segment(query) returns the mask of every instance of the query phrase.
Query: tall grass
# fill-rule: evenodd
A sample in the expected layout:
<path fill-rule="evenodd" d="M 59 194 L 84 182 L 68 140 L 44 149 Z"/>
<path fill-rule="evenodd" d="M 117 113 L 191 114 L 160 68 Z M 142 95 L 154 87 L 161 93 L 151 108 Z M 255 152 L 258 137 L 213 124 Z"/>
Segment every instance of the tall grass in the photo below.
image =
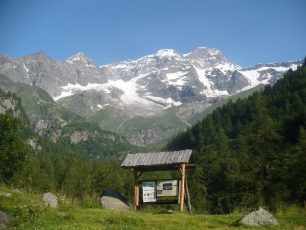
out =
<path fill-rule="evenodd" d="M 0 186 L 0 191 L 11 192 L 13 197 L 6 197 L 0 196 L 0 209 L 8 214 L 10 219 L 9 229 L 42 229 L 46 230 L 51 229 L 129 229 L 139 229 L 143 230 L 148 229 L 241 229 L 285 229 L 306 230 L 306 210 L 297 206 L 284 207 L 276 212 L 275 215 L 281 225 L 277 226 L 250 227 L 235 225 L 236 221 L 244 214 L 238 212 L 227 215 L 207 215 L 180 213 L 174 208 L 178 205 L 151 206 L 147 206 L 136 212 L 133 211 L 123 212 L 113 210 L 101 209 L 98 198 L 85 197 L 82 202 L 65 199 L 60 200 L 58 209 L 52 209 L 46 206 L 42 202 L 42 194 L 31 194 L 14 192 L 8 188 Z M 170 209 L 175 211 L 171 215 L 166 211 Z"/>

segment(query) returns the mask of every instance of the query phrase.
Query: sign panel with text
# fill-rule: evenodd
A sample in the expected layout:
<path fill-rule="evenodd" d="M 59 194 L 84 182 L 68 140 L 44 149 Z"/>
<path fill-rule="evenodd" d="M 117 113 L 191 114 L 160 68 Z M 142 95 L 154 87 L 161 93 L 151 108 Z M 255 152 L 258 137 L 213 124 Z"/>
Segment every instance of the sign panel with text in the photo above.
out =
<path fill-rule="evenodd" d="M 143 181 L 142 184 L 142 189 L 143 201 L 144 203 L 149 202 L 156 202 L 156 185 L 155 181 Z"/>

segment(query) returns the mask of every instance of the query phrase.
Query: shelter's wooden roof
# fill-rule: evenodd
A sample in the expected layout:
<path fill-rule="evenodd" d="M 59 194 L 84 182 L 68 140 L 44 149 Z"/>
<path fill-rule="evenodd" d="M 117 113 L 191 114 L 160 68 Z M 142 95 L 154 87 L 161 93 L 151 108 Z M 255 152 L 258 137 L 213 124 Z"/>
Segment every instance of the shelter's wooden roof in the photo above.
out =
<path fill-rule="evenodd" d="M 192 155 L 192 150 L 187 149 L 187 150 L 176 151 L 166 152 L 158 152 L 144 153 L 128 154 L 124 160 L 121 165 L 121 167 L 127 168 L 148 169 L 156 169 L 156 170 L 164 168 L 170 169 L 173 167 L 178 166 L 183 163 L 189 164 L 193 164 L 194 162 Z"/>

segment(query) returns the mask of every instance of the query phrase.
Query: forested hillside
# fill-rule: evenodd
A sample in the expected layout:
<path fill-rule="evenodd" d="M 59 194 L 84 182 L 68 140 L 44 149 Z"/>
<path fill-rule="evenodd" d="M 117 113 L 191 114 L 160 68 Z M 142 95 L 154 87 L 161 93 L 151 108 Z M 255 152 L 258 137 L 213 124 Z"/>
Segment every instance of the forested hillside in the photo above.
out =
<path fill-rule="evenodd" d="M 0 74 L 0 87 L 3 91 L 13 93 L 21 99 L 21 105 L 26 114 L 31 129 L 42 139 L 55 143 L 53 146 L 60 145 L 64 145 L 73 150 L 77 154 L 89 158 L 93 158 L 97 156 L 102 157 L 107 157 L 130 150 L 136 149 L 128 143 L 125 138 L 112 132 L 102 130 L 95 124 L 88 122 L 83 118 L 61 106 L 55 103 L 48 93 L 37 87 L 15 82 L 12 81 L 5 76 Z"/>
<path fill-rule="evenodd" d="M 6 93 L 0 90 L 0 184 L 16 187 L 25 191 L 44 192 L 51 191 L 60 193 L 65 196 L 82 200 L 91 196 L 95 197 L 103 189 L 110 187 L 117 189 L 127 195 L 126 192 L 133 190 L 129 189 L 129 177 L 128 173 L 119 167 L 119 153 L 123 151 L 125 146 L 118 143 L 116 147 L 113 143 L 99 143 L 92 141 L 82 141 L 77 144 L 71 143 L 65 139 L 59 141 L 55 143 L 48 138 L 38 135 L 34 131 L 18 97 L 11 93 Z M 63 128 L 67 132 L 71 129 L 81 130 L 85 123 L 80 122 Z M 92 152 L 100 152 L 101 156 L 87 156 Z M 87 125 L 84 129 L 89 129 L 96 130 L 97 133 L 101 131 Z M 107 155 L 102 153 L 112 153 Z"/>
<path fill-rule="evenodd" d="M 26 141 L 26 136 L 30 136 L 30 132 L 28 128 L 29 124 L 27 118 L 23 109 L 22 110 L 20 99 L 10 93 L 6 94 L 0 90 L 0 176 L 1 174 L 0 180 L 7 184 L 9 184 L 20 179 L 19 177 L 23 170 L 26 159 L 29 153 L 30 148 Z"/>
<path fill-rule="evenodd" d="M 234 103 L 230 102 L 215 111 L 200 122 L 174 138 L 168 145 L 169 150 L 185 149 L 189 148 L 194 150 L 197 166 L 196 170 L 189 174 L 190 191 L 193 205 L 199 210 L 215 213 L 223 213 L 230 212 L 235 209 L 256 207 L 260 205 L 273 209 L 286 205 L 294 204 L 305 205 L 306 194 L 306 70 L 306 62 L 295 71 L 289 70 L 283 79 L 279 80 L 273 87 L 267 85 L 262 92 L 257 92 L 243 100 L 239 99 Z"/>

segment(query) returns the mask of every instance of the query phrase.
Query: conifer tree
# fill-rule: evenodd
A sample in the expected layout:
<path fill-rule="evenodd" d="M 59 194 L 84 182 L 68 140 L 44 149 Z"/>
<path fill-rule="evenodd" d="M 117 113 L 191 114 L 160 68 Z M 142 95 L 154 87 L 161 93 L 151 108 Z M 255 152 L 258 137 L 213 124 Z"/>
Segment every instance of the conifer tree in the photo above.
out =
<path fill-rule="evenodd" d="M 8 112 L 4 114 L 0 114 L 0 160 L 1 158 L 0 165 L 0 171 L 1 179 L 4 183 L 9 184 L 20 181 L 26 160 L 26 158 L 29 153 L 29 149 L 27 145 L 23 136 L 22 136 L 20 128 L 21 124 L 20 120 L 14 117 L 11 113 Z"/>

